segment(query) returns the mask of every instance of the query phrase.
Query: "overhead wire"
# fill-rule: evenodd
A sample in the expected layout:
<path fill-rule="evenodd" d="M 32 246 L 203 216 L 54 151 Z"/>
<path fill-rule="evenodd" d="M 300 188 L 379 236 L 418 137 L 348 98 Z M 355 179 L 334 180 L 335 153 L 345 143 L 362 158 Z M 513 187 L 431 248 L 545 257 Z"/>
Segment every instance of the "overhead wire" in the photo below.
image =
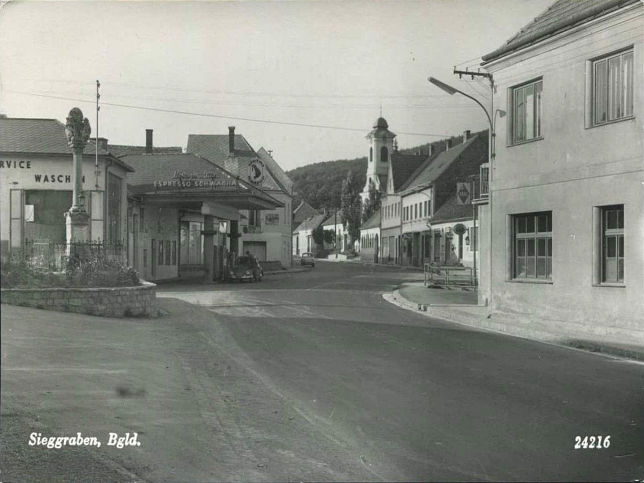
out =
<path fill-rule="evenodd" d="M 233 120 L 279 125 L 337 130 L 345 131 L 364 132 L 364 128 L 354 128 L 316 124 L 301 123 L 266 119 L 256 119 L 244 117 L 211 114 L 150 107 L 107 102 L 101 102 L 101 105 L 142 110 L 203 117 Z M 95 100 L 91 100 L 51 95 L 9 90 L 4 91 L 17 94 L 40 97 L 95 104 Z M 405 132 L 398 131 L 399 134 L 415 136 L 438 137 L 443 138 L 450 136 L 446 134 L 426 133 Z"/>

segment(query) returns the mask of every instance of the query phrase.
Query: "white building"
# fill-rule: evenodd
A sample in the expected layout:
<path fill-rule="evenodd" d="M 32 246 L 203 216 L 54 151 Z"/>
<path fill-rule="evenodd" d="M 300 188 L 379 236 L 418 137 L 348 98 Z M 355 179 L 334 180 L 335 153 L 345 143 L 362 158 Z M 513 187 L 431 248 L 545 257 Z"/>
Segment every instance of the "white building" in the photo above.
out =
<path fill-rule="evenodd" d="M 24 248 L 27 242 L 51 246 L 66 243 L 66 226 L 64 214 L 72 206 L 72 152 L 67 143 L 64 124 L 54 119 L 33 119 L 0 117 L 0 206 L 0 246 L 3 258 L 12 250 Z M 125 245 L 127 241 L 127 188 L 126 175 L 133 170 L 128 164 L 112 155 L 99 145 L 97 158 L 96 144 L 88 143 L 84 151 L 82 167 L 82 185 L 85 207 L 90 216 L 89 225 L 89 240 Z"/>
<path fill-rule="evenodd" d="M 299 256 L 303 253 L 311 252 L 315 256 L 321 246 L 316 243 L 313 237 L 313 231 L 321 225 L 325 218 L 324 214 L 319 214 L 308 218 L 301 223 L 292 233 L 293 241 L 292 240 L 293 255 Z"/>
<path fill-rule="evenodd" d="M 642 126 L 644 111 L 644 5 L 639 1 L 600 0 L 591 2 L 559 1 L 531 22 L 499 49 L 483 57 L 485 68 L 495 79 L 494 106 L 508 114 L 496 127 L 496 157 L 492 159 L 489 204 L 481 206 L 482 298 L 490 302 L 492 310 L 528 313 L 559 321 L 562 333 L 617 334 L 642 337 L 644 314 L 644 169 Z"/>
<path fill-rule="evenodd" d="M 342 222 L 342 210 L 338 210 L 327 217 L 327 218 L 322 224 L 323 230 L 326 232 L 334 232 L 335 241 L 330 243 L 325 242 L 324 247 L 329 250 L 334 250 L 337 252 L 344 252 L 348 247 L 349 237 Z"/>
<path fill-rule="evenodd" d="M 243 135 L 235 134 L 235 126 L 230 126 L 228 135 L 203 135 L 189 134 L 187 151 L 204 157 L 265 192 L 273 198 L 281 202 L 283 206 L 270 210 L 243 210 L 240 214 L 240 228 L 239 249 L 241 253 L 251 252 L 260 261 L 279 261 L 283 267 L 290 267 L 292 262 L 291 257 L 293 250 L 291 246 L 293 184 L 268 151 L 262 148 L 255 152 Z"/>

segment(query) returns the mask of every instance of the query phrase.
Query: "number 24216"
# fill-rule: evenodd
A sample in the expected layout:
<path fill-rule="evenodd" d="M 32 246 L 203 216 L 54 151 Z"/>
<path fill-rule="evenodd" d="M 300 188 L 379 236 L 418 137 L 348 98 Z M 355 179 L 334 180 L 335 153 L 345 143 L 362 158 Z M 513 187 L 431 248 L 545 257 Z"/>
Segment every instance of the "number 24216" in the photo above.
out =
<path fill-rule="evenodd" d="M 605 449 L 610 447 L 611 442 L 609 434 L 608 436 L 584 436 L 583 438 L 580 436 L 575 436 L 575 440 L 574 449 Z"/>

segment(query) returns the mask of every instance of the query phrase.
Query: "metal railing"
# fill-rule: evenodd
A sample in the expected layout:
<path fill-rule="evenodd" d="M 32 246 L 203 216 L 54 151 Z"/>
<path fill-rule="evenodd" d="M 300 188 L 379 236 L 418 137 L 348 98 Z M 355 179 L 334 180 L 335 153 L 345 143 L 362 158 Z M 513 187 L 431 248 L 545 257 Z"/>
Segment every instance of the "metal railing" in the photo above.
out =
<path fill-rule="evenodd" d="M 474 271 L 472 267 L 454 266 L 443 266 L 432 263 L 424 263 L 424 284 L 426 287 L 430 286 L 476 286 L 476 280 L 474 275 Z"/>
<path fill-rule="evenodd" d="M 20 256 L 24 257 L 27 263 L 33 268 L 48 269 L 56 271 L 64 271 L 68 253 L 78 253 L 85 257 L 90 257 L 95 258 L 102 256 L 111 260 L 118 260 L 123 261 L 126 254 L 125 246 L 120 243 L 107 243 L 99 241 L 83 242 L 70 242 L 68 251 L 68 243 L 52 242 L 49 240 L 25 240 L 24 244 L 20 251 Z"/>

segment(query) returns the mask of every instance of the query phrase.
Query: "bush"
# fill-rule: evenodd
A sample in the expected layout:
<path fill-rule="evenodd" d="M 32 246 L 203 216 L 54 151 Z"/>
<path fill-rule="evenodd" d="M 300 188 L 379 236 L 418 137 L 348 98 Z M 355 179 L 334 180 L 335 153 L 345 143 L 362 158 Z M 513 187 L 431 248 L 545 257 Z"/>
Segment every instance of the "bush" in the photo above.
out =
<path fill-rule="evenodd" d="M 81 286 L 94 287 L 107 287 L 134 286 L 139 284 L 139 278 L 137 273 L 134 269 L 123 264 L 119 260 L 106 257 L 104 251 L 99 251 L 86 254 L 77 252 L 67 259 L 65 274 L 68 286 L 73 287 Z"/>
<path fill-rule="evenodd" d="M 0 269 L 0 287 L 5 288 L 31 288 L 114 287 L 135 286 L 140 284 L 138 275 L 136 271 L 117 260 L 106 257 L 102 250 L 68 257 L 65 263 L 66 268 L 64 272 L 57 272 L 48 268 L 38 268 L 30 264 L 30 258 L 21 253 L 15 254 L 3 263 Z"/>

